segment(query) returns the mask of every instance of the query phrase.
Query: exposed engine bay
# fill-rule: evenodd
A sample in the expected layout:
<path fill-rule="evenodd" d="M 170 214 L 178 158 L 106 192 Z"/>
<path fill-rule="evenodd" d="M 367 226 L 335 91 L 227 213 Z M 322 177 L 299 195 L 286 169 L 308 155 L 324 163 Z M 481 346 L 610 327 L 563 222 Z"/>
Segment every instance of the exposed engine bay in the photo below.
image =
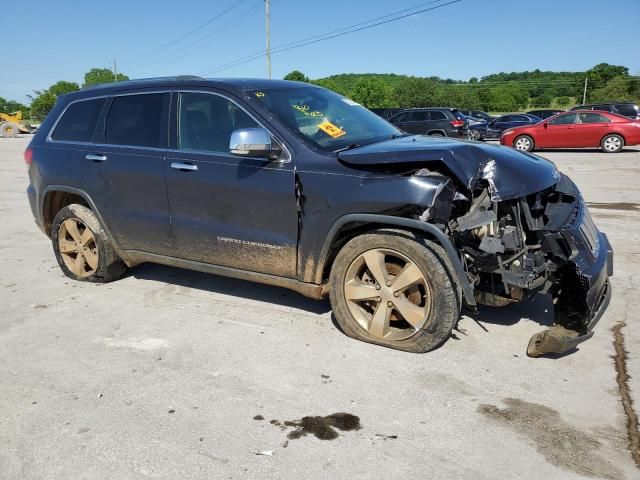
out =
<path fill-rule="evenodd" d="M 551 328 L 532 337 L 527 352 L 531 357 L 549 353 L 563 353 L 592 336 L 592 329 L 606 306 L 611 293 L 607 278 L 611 273 L 611 258 L 604 259 L 609 265 L 607 275 L 601 275 L 597 268 L 593 268 L 603 247 L 608 258 L 612 254 L 606 237 L 597 230 L 575 184 L 563 174 L 556 184 L 542 191 L 519 198 L 500 201 L 491 184 L 492 165 L 484 165 L 470 199 L 457 190 L 452 183 L 446 182 L 436 196 L 434 204 L 421 215 L 420 220 L 439 224 L 459 251 L 477 303 L 497 307 L 520 301 L 541 293 L 550 295 L 554 303 L 555 321 Z M 426 169 L 414 173 L 418 175 L 430 175 Z"/>

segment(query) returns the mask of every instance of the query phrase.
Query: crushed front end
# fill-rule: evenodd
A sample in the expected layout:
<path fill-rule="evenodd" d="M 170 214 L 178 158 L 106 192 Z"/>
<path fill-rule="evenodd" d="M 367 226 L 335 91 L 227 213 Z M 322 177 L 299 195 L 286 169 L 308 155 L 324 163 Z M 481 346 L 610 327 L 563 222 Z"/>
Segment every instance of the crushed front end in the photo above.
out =
<path fill-rule="evenodd" d="M 540 192 L 508 200 L 501 200 L 492 189 L 491 183 L 486 181 L 482 190 L 475 189 L 475 195 L 471 200 L 459 194 L 454 201 L 454 215 L 446 227 L 460 252 L 470 279 L 474 286 L 476 302 L 493 306 L 503 306 L 540 293 L 550 293 L 554 305 L 555 321 L 552 327 L 533 336 L 526 352 L 531 356 L 538 356 L 548 353 L 564 353 L 592 336 L 594 327 L 608 305 L 611 295 L 610 277 L 613 273 L 613 252 L 605 234 L 598 231 L 577 187 L 567 176 L 561 175 L 556 184 Z"/>

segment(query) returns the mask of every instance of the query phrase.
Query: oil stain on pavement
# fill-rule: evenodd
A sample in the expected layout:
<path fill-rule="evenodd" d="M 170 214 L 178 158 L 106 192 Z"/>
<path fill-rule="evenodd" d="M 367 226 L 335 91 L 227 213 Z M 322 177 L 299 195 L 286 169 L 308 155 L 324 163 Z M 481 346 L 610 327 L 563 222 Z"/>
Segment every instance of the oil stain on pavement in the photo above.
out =
<path fill-rule="evenodd" d="M 596 452 L 601 445 L 597 439 L 567 423 L 562 419 L 558 412 L 548 407 L 518 399 L 508 398 L 504 400 L 507 408 L 500 408 L 494 405 L 483 404 L 478 407 L 479 412 L 519 433 L 527 436 L 535 443 L 537 451 L 544 456 L 548 462 L 559 467 L 587 476 L 615 479 L 625 478 L 621 471 Z"/>
<path fill-rule="evenodd" d="M 361 429 L 360 419 L 357 416 L 347 413 L 340 412 L 325 416 L 306 416 L 299 420 L 295 421 L 287 421 L 281 422 L 275 419 L 271 420 L 269 424 L 279 427 L 284 430 L 288 428 L 294 428 L 286 437 L 292 441 L 311 434 L 321 440 L 334 440 L 339 437 L 338 431 L 352 431 Z"/>

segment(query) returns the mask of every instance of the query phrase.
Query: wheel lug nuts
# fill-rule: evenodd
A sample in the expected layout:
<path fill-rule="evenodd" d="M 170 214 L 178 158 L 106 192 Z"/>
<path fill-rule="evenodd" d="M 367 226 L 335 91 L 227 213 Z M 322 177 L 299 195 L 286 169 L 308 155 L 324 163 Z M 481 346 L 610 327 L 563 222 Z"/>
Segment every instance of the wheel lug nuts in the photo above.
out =
<path fill-rule="evenodd" d="M 381 297 L 377 297 L 376 300 L 376 301 L 380 302 L 382 300 Z"/>
<path fill-rule="evenodd" d="M 399 293 L 398 292 L 394 292 L 394 297 L 399 297 Z"/>
<path fill-rule="evenodd" d="M 381 289 L 380 285 L 376 285 L 376 290 L 380 290 Z"/>
<path fill-rule="evenodd" d="M 390 301 L 388 301 L 387 306 L 391 308 L 392 306 L 393 308 L 393 303 Z"/>
<path fill-rule="evenodd" d="M 386 284 L 387 286 L 391 286 L 391 282 L 389 281 L 387 281 Z"/>

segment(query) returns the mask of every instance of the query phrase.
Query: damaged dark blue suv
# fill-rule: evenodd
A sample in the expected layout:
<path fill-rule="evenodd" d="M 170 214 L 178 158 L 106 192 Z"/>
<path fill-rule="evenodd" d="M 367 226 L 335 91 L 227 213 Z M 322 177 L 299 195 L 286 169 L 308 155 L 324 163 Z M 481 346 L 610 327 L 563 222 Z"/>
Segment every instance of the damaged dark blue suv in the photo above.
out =
<path fill-rule="evenodd" d="M 96 282 L 115 281 L 130 267 L 147 261 L 286 287 L 313 298 L 330 297 L 335 317 L 348 336 L 411 352 L 427 352 L 447 341 L 463 307 L 474 310 L 479 303 L 500 307 L 540 293 L 551 295 L 555 306 L 555 325 L 531 338 L 527 352 L 532 356 L 568 350 L 590 337 L 611 296 L 612 252 L 607 237 L 596 228 L 576 186 L 548 160 L 508 148 L 463 141 L 407 135 L 353 101 L 319 87 L 293 82 L 257 80 L 206 80 L 192 76 L 123 82 L 90 88 L 61 97 L 25 152 L 30 178 L 28 197 L 37 223 L 50 238 L 61 270 L 72 279 Z"/>

